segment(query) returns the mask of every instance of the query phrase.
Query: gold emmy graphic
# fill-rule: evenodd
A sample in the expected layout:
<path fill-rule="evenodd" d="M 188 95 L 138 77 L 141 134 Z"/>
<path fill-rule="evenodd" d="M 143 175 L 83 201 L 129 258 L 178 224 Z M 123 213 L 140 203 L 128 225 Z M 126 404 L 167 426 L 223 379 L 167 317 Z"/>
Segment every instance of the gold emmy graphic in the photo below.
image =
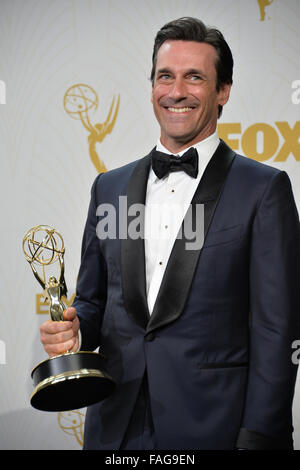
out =
<path fill-rule="evenodd" d="M 63 101 L 66 113 L 72 118 L 80 120 L 85 128 L 89 133 L 88 137 L 90 158 L 98 173 L 105 172 L 107 171 L 106 167 L 102 159 L 98 155 L 96 148 L 96 144 L 102 142 L 106 136 L 112 132 L 117 118 L 120 102 L 120 98 L 119 94 L 115 104 L 115 96 L 113 98 L 108 114 L 104 123 L 92 124 L 88 113 L 90 113 L 98 108 L 98 98 L 97 94 L 93 88 L 85 84 L 77 84 L 70 87 L 65 93 Z"/>
<path fill-rule="evenodd" d="M 67 351 L 62 354 L 47 359 L 40 363 L 32 370 L 31 375 L 33 381 L 34 389 L 30 399 L 31 404 L 34 408 L 45 411 L 56 411 L 60 412 L 83 408 L 106 398 L 114 389 L 115 383 L 106 371 L 106 357 L 99 352 L 84 351 L 72 352 Z M 65 248 L 62 235 L 53 227 L 46 225 L 39 225 L 30 229 L 26 234 L 23 240 L 23 251 L 35 277 L 43 289 L 45 300 L 49 301 L 49 312 L 52 321 L 64 321 L 63 313 L 66 308 L 61 297 L 67 295 L 67 288 L 64 275 L 64 260 Z M 46 278 L 46 269 L 50 277 Z"/>
<path fill-rule="evenodd" d="M 62 431 L 71 436 L 75 437 L 77 442 L 81 447 L 83 444 L 83 437 L 84 419 L 85 415 L 81 411 L 77 410 L 65 412 L 58 412 L 58 422 L 59 426 L 62 430 Z"/>
<path fill-rule="evenodd" d="M 259 4 L 260 16 L 260 21 L 265 21 L 266 12 L 265 11 L 266 7 L 267 7 L 273 3 L 273 0 L 257 0 L 258 6 Z"/>

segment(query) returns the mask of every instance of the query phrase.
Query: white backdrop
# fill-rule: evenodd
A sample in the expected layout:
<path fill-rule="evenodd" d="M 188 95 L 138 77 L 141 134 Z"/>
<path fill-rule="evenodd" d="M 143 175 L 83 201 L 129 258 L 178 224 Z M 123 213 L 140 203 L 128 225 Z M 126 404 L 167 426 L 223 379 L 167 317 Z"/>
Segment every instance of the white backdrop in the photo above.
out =
<path fill-rule="evenodd" d="M 300 15 L 300 0 L 209 0 L 43 0 L 0 0 L 0 196 L 1 200 L 0 331 L 0 449 L 80 449 L 84 411 L 59 414 L 36 411 L 30 407 L 29 398 L 32 388 L 30 372 L 35 364 L 46 357 L 39 342 L 39 326 L 48 316 L 38 313 L 46 308 L 36 303 L 40 290 L 22 253 L 22 239 L 28 229 L 37 224 L 50 224 L 62 231 L 66 246 L 66 279 L 71 297 L 79 266 L 81 240 L 92 183 L 98 172 L 92 161 L 88 138 L 94 142 L 94 152 L 109 170 L 143 156 L 155 145 L 159 130 L 154 118 L 150 101 L 151 85 L 149 81 L 153 40 L 158 29 L 168 21 L 183 16 L 195 16 L 222 31 L 232 50 L 235 62 L 233 87 L 229 103 L 225 106 L 218 133 L 236 150 L 287 171 L 291 179 L 297 205 L 300 210 L 299 92 L 296 87 L 300 85 L 299 59 L 300 51 L 299 23 Z M 80 101 L 64 103 L 65 92 L 78 83 L 90 86 L 80 89 L 90 98 L 99 99 L 98 107 L 92 106 L 88 114 L 90 129 L 85 128 L 77 113 L 70 116 L 70 106 L 75 112 Z M 120 106 L 112 132 L 100 142 L 99 126 L 106 118 L 113 98 L 120 94 Z M 300 395 L 298 379 L 294 403 L 295 447 L 300 450 Z"/>

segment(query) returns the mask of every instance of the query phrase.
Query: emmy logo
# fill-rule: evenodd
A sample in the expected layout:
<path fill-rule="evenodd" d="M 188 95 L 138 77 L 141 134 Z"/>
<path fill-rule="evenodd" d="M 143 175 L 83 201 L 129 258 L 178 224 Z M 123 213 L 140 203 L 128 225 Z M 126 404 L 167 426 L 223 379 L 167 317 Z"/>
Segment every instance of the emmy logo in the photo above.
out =
<path fill-rule="evenodd" d="M 97 94 L 93 88 L 84 84 L 78 84 L 70 87 L 66 92 L 64 96 L 64 109 L 68 115 L 75 119 L 79 119 L 85 128 L 89 133 L 88 138 L 90 158 L 98 173 L 107 171 L 104 163 L 97 153 L 96 144 L 102 142 L 106 136 L 112 132 L 118 115 L 120 100 L 119 94 L 116 101 L 114 96 L 107 116 L 105 122 L 92 125 L 89 114 L 98 108 L 98 98 Z"/>
<path fill-rule="evenodd" d="M 259 4 L 260 14 L 260 21 L 264 21 L 265 19 L 265 8 L 273 3 L 273 0 L 257 0 L 258 6 Z"/>
<path fill-rule="evenodd" d="M 74 437 L 79 445 L 82 446 L 83 444 L 83 434 L 84 420 L 85 414 L 78 410 L 72 410 L 74 411 L 62 412 L 58 412 L 58 422 L 59 426 L 65 433 Z"/>

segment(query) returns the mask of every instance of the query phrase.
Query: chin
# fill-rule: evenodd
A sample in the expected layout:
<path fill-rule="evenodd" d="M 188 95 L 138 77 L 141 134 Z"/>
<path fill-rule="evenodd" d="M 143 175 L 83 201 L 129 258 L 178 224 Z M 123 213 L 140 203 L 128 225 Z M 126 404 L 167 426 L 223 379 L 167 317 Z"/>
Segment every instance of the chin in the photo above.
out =
<path fill-rule="evenodd" d="M 184 133 L 181 133 L 177 132 L 179 133 L 169 134 L 167 140 L 179 143 L 183 145 L 188 143 L 194 140 L 196 136 Z"/>

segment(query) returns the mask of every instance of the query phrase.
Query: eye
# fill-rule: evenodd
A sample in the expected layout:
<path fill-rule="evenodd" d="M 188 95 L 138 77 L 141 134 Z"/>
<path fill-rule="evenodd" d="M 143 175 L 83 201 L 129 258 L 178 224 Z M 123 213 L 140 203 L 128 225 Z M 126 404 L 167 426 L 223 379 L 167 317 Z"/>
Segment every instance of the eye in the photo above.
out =
<path fill-rule="evenodd" d="M 158 79 L 163 80 L 168 80 L 170 77 L 170 75 L 166 73 L 160 75 L 159 74 Z"/>
<path fill-rule="evenodd" d="M 190 75 L 189 78 L 191 81 L 195 81 L 203 79 L 202 78 L 202 77 L 198 75 Z"/>

